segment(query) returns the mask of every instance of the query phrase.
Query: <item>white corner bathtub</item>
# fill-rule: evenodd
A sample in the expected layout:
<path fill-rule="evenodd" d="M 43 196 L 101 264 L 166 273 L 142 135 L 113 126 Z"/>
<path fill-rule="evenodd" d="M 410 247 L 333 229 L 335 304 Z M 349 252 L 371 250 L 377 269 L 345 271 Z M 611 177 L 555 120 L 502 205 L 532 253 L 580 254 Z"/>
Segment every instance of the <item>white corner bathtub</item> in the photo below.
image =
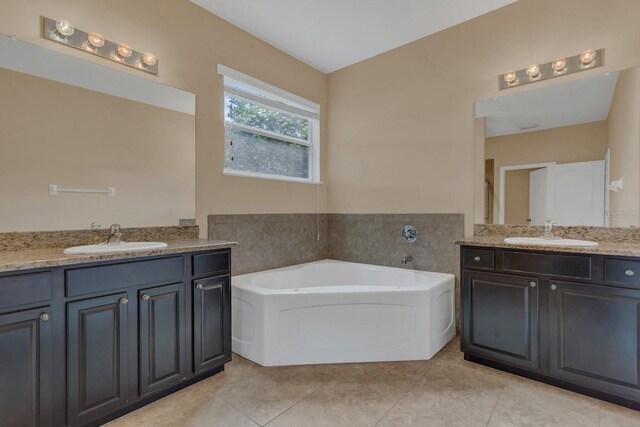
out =
<path fill-rule="evenodd" d="M 327 260 L 233 277 L 232 286 L 232 351 L 263 366 L 411 360 L 429 359 L 455 336 L 454 293 L 454 275 Z"/>

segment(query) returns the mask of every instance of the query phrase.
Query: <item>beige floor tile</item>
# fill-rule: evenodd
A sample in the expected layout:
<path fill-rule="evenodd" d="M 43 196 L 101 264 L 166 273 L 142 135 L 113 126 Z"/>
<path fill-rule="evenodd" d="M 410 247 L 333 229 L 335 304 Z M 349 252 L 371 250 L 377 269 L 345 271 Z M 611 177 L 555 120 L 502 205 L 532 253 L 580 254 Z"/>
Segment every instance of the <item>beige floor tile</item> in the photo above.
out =
<path fill-rule="evenodd" d="M 369 384 L 365 385 L 353 382 L 345 382 L 332 387 L 324 387 L 304 399 L 267 425 L 271 427 L 291 427 L 295 426 L 314 427 L 349 427 L 372 426 L 405 394 L 396 388 L 388 389 L 377 384 Z"/>
<path fill-rule="evenodd" d="M 401 426 L 485 426 L 489 419 L 498 400 L 506 386 L 506 381 L 503 377 L 464 366 L 457 366 L 442 362 L 436 362 L 413 388 L 379 421 L 378 426 L 392 427 Z"/>
<path fill-rule="evenodd" d="M 260 425 L 264 425 L 277 416 L 317 389 L 316 385 L 300 381 L 276 369 L 265 369 L 252 376 L 225 389 L 222 396 L 225 401 Z"/>
<path fill-rule="evenodd" d="M 598 426 L 599 408 L 596 400 L 551 386 L 527 380 L 518 379 L 510 381 L 503 394 L 500 398 L 488 425 L 492 427 L 532 426 L 582 427 Z"/>
<path fill-rule="evenodd" d="M 281 367 L 280 370 L 286 374 L 300 381 L 303 381 L 311 385 L 315 385 L 319 388 L 325 386 L 333 386 L 343 381 L 348 380 L 359 374 L 363 369 L 362 364 L 332 364 L 328 365 L 312 365 L 290 366 Z"/>
<path fill-rule="evenodd" d="M 640 427 L 640 411 L 637 411 L 616 405 L 604 402 L 599 402 L 599 425 L 602 427 Z"/>

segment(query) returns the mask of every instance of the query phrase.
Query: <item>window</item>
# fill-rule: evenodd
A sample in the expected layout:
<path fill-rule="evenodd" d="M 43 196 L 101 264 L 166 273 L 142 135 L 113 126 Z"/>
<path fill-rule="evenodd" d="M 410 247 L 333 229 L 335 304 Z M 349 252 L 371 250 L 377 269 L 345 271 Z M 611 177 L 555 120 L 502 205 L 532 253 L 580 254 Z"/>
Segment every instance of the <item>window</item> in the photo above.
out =
<path fill-rule="evenodd" d="M 319 106 L 316 104 L 223 66 L 219 65 L 218 72 L 224 76 L 225 161 L 224 174 L 301 182 L 319 183 L 319 172 Z"/>

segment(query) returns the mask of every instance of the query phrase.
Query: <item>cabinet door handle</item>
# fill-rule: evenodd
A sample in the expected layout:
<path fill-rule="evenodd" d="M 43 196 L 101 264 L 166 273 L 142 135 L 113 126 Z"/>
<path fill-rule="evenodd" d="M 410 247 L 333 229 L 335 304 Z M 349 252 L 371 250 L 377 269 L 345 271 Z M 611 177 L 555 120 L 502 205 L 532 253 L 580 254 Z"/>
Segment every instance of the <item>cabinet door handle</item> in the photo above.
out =
<path fill-rule="evenodd" d="M 148 301 L 150 298 L 151 297 L 147 294 L 143 294 L 141 297 L 142 300 L 144 301 Z"/>
<path fill-rule="evenodd" d="M 553 284 L 551 286 L 551 290 L 555 291 L 556 289 L 557 291 L 557 285 Z"/>
<path fill-rule="evenodd" d="M 536 282 L 532 281 L 531 283 L 530 281 L 530 287 L 535 288 L 537 286 Z"/>
<path fill-rule="evenodd" d="M 125 305 L 129 303 L 128 299 L 123 297 L 119 301 L 120 304 Z"/>
<path fill-rule="evenodd" d="M 49 321 L 50 317 L 48 313 L 42 313 L 40 316 L 40 320 L 44 322 L 45 322 Z"/>
<path fill-rule="evenodd" d="M 632 270 L 629 269 L 625 271 L 625 275 L 628 276 L 634 276 L 635 274 L 636 273 Z"/>
<path fill-rule="evenodd" d="M 198 290 L 202 290 L 204 288 L 203 284 L 199 283 L 198 284 L 197 282 L 196 287 Z"/>
<path fill-rule="evenodd" d="M 479 256 L 475 256 L 474 259 L 474 261 L 479 262 L 481 259 L 481 257 Z"/>

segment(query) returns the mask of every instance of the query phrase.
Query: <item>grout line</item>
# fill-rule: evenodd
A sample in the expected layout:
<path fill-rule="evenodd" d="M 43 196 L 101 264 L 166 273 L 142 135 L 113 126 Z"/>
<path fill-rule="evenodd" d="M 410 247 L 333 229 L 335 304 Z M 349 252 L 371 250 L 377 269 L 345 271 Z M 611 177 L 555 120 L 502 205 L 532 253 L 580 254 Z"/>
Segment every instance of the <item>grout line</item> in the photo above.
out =
<path fill-rule="evenodd" d="M 310 397 L 318 392 L 326 386 L 319 386 L 319 387 L 310 393 L 304 396 L 293 404 L 271 419 L 266 423 L 261 426 L 266 426 L 275 420 L 294 407 L 301 402 L 309 397 Z"/>
<path fill-rule="evenodd" d="M 427 374 L 432 368 L 432 366 L 429 366 L 425 371 L 413 384 L 408 390 L 404 392 L 394 404 L 378 419 L 374 425 L 374 427 L 378 425 L 386 416 L 388 414 L 397 406 L 399 402 L 405 398 L 418 384 Z"/>
<path fill-rule="evenodd" d="M 491 414 L 486 424 L 486 426 L 489 426 L 490 423 L 493 418 L 495 411 L 499 403 L 501 398 L 505 395 L 505 391 L 503 389 L 503 392 L 499 395 L 498 399 L 497 399 L 493 409 L 492 410 Z"/>

